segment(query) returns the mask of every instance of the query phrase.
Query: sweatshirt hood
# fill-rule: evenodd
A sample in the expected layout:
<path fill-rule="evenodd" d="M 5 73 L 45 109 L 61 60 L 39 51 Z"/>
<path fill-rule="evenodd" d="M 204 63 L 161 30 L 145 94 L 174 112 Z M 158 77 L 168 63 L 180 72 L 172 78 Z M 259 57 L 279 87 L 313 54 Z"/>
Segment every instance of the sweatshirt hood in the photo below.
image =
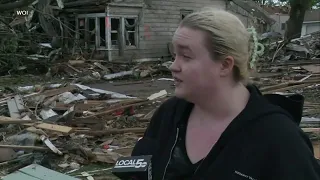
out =
<path fill-rule="evenodd" d="M 276 94 L 269 94 L 263 95 L 258 88 L 254 85 L 250 84 L 251 85 L 246 86 L 250 93 L 250 97 L 246 106 L 244 109 L 235 119 L 241 119 L 240 122 L 231 122 L 239 124 L 251 122 L 251 120 L 259 118 L 260 116 L 264 116 L 269 114 L 278 113 L 284 114 L 294 121 L 298 126 L 302 117 L 303 108 L 304 100 L 303 96 L 298 94 L 292 95 L 287 97 L 287 96 Z M 178 107 L 176 111 L 181 113 L 175 113 L 174 123 L 179 123 L 185 120 L 186 122 L 188 118 L 194 105 L 193 103 L 188 102 L 184 100 L 180 100 L 176 107 Z"/>
<path fill-rule="evenodd" d="M 255 123 L 264 117 L 274 114 L 281 114 L 286 116 L 298 125 L 301 120 L 302 116 L 303 102 L 304 98 L 300 95 L 296 95 L 289 97 L 274 94 L 268 95 L 263 95 L 255 85 L 250 85 L 246 86 L 250 93 L 250 97 L 246 106 L 240 114 L 233 120 L 222 134 L 221 137 L 222 142 L 228 142 L 229 139 L 236 135 L 240 131 L 253 123 Z M 186 101 L 182 99 L 176 106 L 176 113 L 174 113 L 174 123 L 179 127 L 187 121 L 192 109 L 194 104 Z"/>

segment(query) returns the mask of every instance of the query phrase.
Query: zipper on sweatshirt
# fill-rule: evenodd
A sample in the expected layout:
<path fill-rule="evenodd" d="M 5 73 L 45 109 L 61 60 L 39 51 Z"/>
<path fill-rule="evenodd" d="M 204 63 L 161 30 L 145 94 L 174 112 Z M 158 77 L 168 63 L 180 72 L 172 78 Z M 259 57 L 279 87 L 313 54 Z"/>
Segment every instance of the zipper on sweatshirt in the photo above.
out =
<path fill-rule="evenodd" d="M 179 132 L 179 128 L 177 128 L 177 131 L 174 144 L 171 149 L 170 153 L 169 158 L 165 167 L 163 175 L 162 180 L 164 180 L 167 168 L 170 162 L 172 155 L 172 153 L 175 147 L 178 140 Z"/>

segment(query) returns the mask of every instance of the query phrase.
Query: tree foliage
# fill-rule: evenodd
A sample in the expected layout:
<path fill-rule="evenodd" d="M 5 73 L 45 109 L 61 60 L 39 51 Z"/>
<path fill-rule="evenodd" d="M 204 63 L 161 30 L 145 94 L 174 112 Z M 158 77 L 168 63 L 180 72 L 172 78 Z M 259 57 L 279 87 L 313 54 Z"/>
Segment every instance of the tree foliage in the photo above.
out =
<path fill-rule="evenodd" d="M 286 27 L 285 38 L 287 42 L 294 38 L 297 38 L 301 36 L 301 32 L 305 14 L 308 10 L 320 8 L 320 0 L 252 0 L 259 3 L 263 5 L 270 5 L 279 6 L 288 5 L 290 6 L 289 19 L 286 23 Z"/>
<path fill-rule="evenodd" d="M 297 1 L 306 2 L 302 0 L 252 0 L 260 4 L 264 5 L 277 6 L 286 5 L 290 5 L 291 3 L 295 3 Z M 306 5 L 310 6 L 307 8 L 319 9 L 320 7 L 320 0 L 311 0 L 311 2 L 307 4 Z"/>
<path fill-rule="evenodd" d="M 320 0 L 312 0 L 312 3 L 311 4 L 314 9 L 319 9 L 320 7 Z"/>

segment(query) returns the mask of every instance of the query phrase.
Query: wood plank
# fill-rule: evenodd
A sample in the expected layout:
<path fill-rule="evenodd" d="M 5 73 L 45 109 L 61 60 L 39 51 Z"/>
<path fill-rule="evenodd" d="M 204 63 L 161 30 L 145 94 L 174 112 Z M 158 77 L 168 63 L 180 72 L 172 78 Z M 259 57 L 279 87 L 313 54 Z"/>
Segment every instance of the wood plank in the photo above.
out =
<path fill-rule="evenodd" d="M 0 124 L 17 124 L 32 123 L 37 121 L 29 120 L 25 120 L 10 118 L 11 117 L 0 116 Z"/>
<path fill-rule="evenodd" d="M 315 73 L 320 73 L 320 65 L 311 64 L 313 65 L 308 65 L 302 66 L 302 68 L 310 72 Z"/>
<path fill-rule="evenodd" d="M 38 178 L 32 177 L 26 174 L 19 172 L 15 172 L 13 173 L 8 175 L 2 178 L 2 180 L 21 180 L 19 179 L 24 180 L 39 180 Z"/>
<path fill-rule="evenodd" d="M 96 131 L 80 130 L 75 130 L 75 133 L 78 134 L 94 135 L 98 136 L 114 134 L 131 133 L 139 133 L 137 134 L 144 133 L 146 129 L 147 128 L 127 128 L 125 129 L 112 129 L 100 131 Z"/>
<path fill-rule="evenodd" d="M 303 131 L 307 133 L 320 133 L 320 128 L 302 128 Z"/>
<path fill-rule="evenodd" d="M 35 94 L 29 97 L 42 96 L 42 95 L 45 96 L 46 98 L 50 97 L 64 93 L 64 92 L 68 92 L 73 90 L 77 88 L 76 86 L 72 85 L 68 86 L 55 89 L 47 90 L 41 93 L 37 94 Z"/>
<path fill-rule="evenodd" d="M 14 98 L 12 98 L 7 101 L 8 110 L 9 108 L 10 117 L 16 119 L 20 119 L 21 117 L 21 116 L 19 112 L 18 108 L 16 104 L 16 102 Z"/>
<path fill-rule="evenodd" d="M 36 164 L 32 164 L 32 165 L 26 167 L 19 170 L 19 172 L 21 172 L 29 175 L 30 176 L 36 177 L 40 179 L 47 180 L 75 180 L 77 179 L 63 174 L 46 168 Z"/>
<path fill-rule="evenodd" d="M 14 98 L 15 102 L 19 112 L 21 112 L 25 110 L 23 101 L 22 100 L 20 96 L 18 95 L 17 94 Z"/>
<path fill-rule="evenodd" d="M 303 88 L 312 85 L 310 84 L 298 84 L 300 85 L 295 85 L 286 87 L 273 90 L 267 91 L 268 92 L 263 92 L 263 94 L 269 94 L 277 92 L 284 92 L 290 90 Z"/>
<path fill-rule="evenodd" d="M 75 106 L 75 112 L 78 113 L 83 113 L 83 111 L 91 111 L 89 110 L 99 105 L 101 105 L 105 102 L 100 102 L 100 104 L 91 104 L 77 103 Z M 59 111 L 62 110 L 66 111 L 68 110 L 73 106 L 75 105 L 71 104 L 66 104 L 59 102 L 55 105 L 57 106 L 51 109 Z"/>
<path fill-rule="evenodd" d="M 110 114 L 116 111 L 130 107 L 135 107 L 147 104 L 148 103 L 150 102 L 148 101 L 142 101 L 141 103 L 137 103 L 131 104 L 123 105 L 116 107 L 111 107 L 111 108 L 106 110 L 106 111 L 99 112 L 93 115 L 88 116 L 85 118 L 89 118 L 97 116 L 106 115 Z"/>
<path fill-rule="evenodd" d="M 8 148 L 12 149 L 27 150 L 32 150 L 47 151 L 51 151 L 48 147 L 32 146 L 27 146 L 11 145 L 0 145 L 0 148 Z"/>
<path fill-rule="evenodd" d="M 32 164 L 21 169 L 16 172 L 9 175 L 3 178 L 3 180 L 21 180 L 19 179 L 28 180 L 79 180 L 76 178 L 74 178 L 70 176 L 51 170 L 36 164 Z"/>
<path fill-rule="evenodd" d="M 62 133 L 67 134 L 69 134 L 73 129 L 71 127 L 58 125 L 50 124 L 46 123 L 42 123 L 35 126 L 37 128 L 48 130 Z"/>

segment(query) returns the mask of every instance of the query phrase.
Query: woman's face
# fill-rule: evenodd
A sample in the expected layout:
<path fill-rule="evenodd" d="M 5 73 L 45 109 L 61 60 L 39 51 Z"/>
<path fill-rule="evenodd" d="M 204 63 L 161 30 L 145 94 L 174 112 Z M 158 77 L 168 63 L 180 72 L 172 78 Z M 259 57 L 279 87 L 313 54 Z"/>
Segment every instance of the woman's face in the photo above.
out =
<path fill-rule="evenodd" d="M 179 27 L 175 33 L 173 39 L 173 44 L 175 56 L 175 60 L 171 66 L 170 69 L 175 80 L 176 87 L 175 92 L 176 96 L 181 98 L 192 99 L 196 98 L 200 95 L 212 95 L 217 87 L 219 87 L 221 79 L 221 75 L 223 71 L 223 63 L 219 61 L 214 61 L 211 56 L 206 46 L 206 42 L 207 38 L 206 34 L 202 31 L 189 28 L 185 27 Z"/>

